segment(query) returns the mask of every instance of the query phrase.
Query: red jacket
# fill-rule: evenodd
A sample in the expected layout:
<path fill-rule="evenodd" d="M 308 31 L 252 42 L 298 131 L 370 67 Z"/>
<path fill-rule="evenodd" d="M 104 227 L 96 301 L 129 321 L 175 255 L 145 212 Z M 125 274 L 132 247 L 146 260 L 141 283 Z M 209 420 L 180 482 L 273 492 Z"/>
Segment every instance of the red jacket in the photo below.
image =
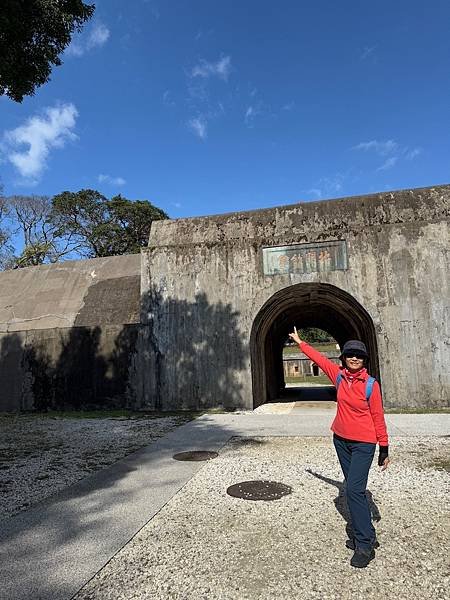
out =
<path fill-rule="evenodd" d="M 384 416 L 381 393 L 379 383 L 375 380 L 369 402 L 366 399 L 365 394 L 366 382 L 369 376 L 366 369 L 362 369 L 352 383 L 346 376 L 345 369 L 334 363 L 303 341 L 299 346 L 302 352 L 318 365 L 335 386 L 338 373 L 342 373 L 342 379 L 339 385 L 337 395 L 337 411 L 336 416 L 331 426 L 331 430 L 338 435 L 346 439 L 364 442 L 377 443 L 381 446 L 388 446 L 388 438 Z"/>

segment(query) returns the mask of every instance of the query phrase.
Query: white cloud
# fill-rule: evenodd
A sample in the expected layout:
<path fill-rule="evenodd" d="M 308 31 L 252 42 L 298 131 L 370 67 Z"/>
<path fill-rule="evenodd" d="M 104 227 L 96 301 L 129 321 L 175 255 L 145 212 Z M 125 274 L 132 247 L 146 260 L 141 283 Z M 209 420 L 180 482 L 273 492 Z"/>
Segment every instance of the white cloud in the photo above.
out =
<path fill-rule="evenodd" d="M 375 61 L 376 59 L 374 52 L 376 48 L 376 46 L 368 46 L 364 47 L 363 51 L 360 57 L 360 60 L 365 60 L 371 58 Z"/>
<path fill-rule="evenodd" d="M 207 120 L 203 115 L 199 115 L 198 117 L 190 119 L 188 122 L 188 126 L 194 134 L 198 136 L 200 139 L 205 140 L 207 136 Z"/>
<path fill-rule="evenodd" d="M 110 36 L 110 31 L 103 23 L 96 23 L 87 34 L 83 34 L 73 40 L 65 52 L 70 56 L 78 57 L 82 56 L 87 52 L 97 47 L 101 47 L 106 43 Z"/>
<path fill-rule="evenodd" d="M 337 173 L 331 177 L 323 177 L 316 181 L 313 187 L 305 191 L 305 193 L 312 195 L 318 198 L 322 198 L 333 197 L 334 195 L 342 193 L 344 181 L 350 177 L 348 173 Z"/>
<path fill-rule="evenodd" d="M 186 122 L 188 129 L 201 139 L 204 140 L 208 137 L 208 124 L 212 121 L 222 116 L 226 113 L 226 100 L 219 94 L 219 90 L 213 87 L 211 78 L 219 78 L 227 83 L 231 70 L 231 60 L 230 56 L 222 56 L 217 62 L 209 62 L 203 59 L 189 71 L 186 72 L 188 97 L 187 102 L 192 116 Z M 171 100 L 171 96 L 165 94 L 162 101 L 168 104 Z"/>
<path fill-rule="evenodd" d="M 164 105 L 168 107 L 171 107 L 176 105 L 175 101 L 173 100 L 171 92 L 168 90 L 167 90 L 163 93 L 162 100 Z"/>
<path fill-rule="evenodd" d="M 188 83 L 188 92 L 191 103 L 195 105 L 201 104 L 205 104 L 209 102 L 210 94 L 208 87 L 205 81 L 203 80 L 198 81 L 197 79 L 194 83 L 191 79 Z"/>
<path fill-rule="evenodd" d="M 392 156 L 387 159 L 381 166 L 376 169 L 376 171 L 382 171 L 387 170 L 391 168 L 396 164 L 398 160 L 398 156 Z"/>
<path fill-rule="evenodd" d="M 72 103 L 45 109 L 42 116 L 35 116 L 28 119 L 25 124 L 20 126 L 15 129 L 5 132 L 2 147 L 8 161 L 12 163 L 22 177 L 27 179 L 29 183 L 36 183 L 47 165 L 50 150 L 54 148 L 63 148 L 67 141 L 73 140 L 77 137 L 73 132 L 78 112 Z"/>
<path fill-rule="evenodd" d="M 277 118 L 278 116 L 272 109 L 270 105 L 261 98 L 258 91 L 255 87 L 250 87 L 248 94 L 251 98 L 247 100 L 248 104 L 244 114 L 244 123 L 249 128 L 253 128 L 258 120 L 261 118 Z M 282 107 L 283 110 L 292 110 L 294 103 L 290 102 Z"/>
<path fill-rule="evenodd" d="M 191 77 L 209 78 L 211 76 L 216 76 L 226 81 L 227 81 L 231 71 L 231 56 L 224 56 L 216 62 L 209 62 L 203 59 L 195 66 L 193 68 L 191 72 Z"/>
<path fill-rule="evenodd" d="M 386 157 L 385 161 L 376 170 L 377 172 L 381 171 L 385 171 L 395 166 L 400 159 L 412 160 L 422 153 L 422 149 L 419 147 L 411 148 L 399 144 L 391 138 L 390 140 L 384 141 L 373 140 L 366 142 L 362 142 L 357 145 L 352 147 L 353 150 L 368 152 L 371 151 L 382 157 Z"/>
<path fill-rule="evenodd" d="M 98 23 L 94 27 L 89 36 L 87 42 L 87 48 L 90 49 L 103 46 L 110 37 L 110 32 L 108 28 L 104 24 Z"/>
<path fill-rule="evenodd" d="M 318 188 L 310 188 L 312 189 L 306 190 L 307 195 L 308 194 L 310 194 L 315 196 L 319 199 L 322 195 L 322 189 Z"/>
<path fill-rule="evenodd" d="M 143 0 L 143 4 L 149 5 L 150 10 L 152 15 L 155 19 L 155 20 L 159 20 L 160 16 L 160 12 L 157 6 L 150 0 Z"/>
<path fill-rule="evenodd" d="M 370 151 L 371 150 L 375 151 L 378 155 L 384 156 L 396 151 L 398 148 L 398 144 L 393 140 L 388 140 L 384 142 L 380 142 L 376 140 L 372 140 L 368 142 L 362 142 L 352 148 L 354 150 Z"/>
<path fill-rule="evenodd" d="M 205 31 L 203 30 L 199 30 L 196 35 L 195 37 L 195 41 L 198 41 L 203 38 L 209 37 L 214 34 L 214 29 L 209 29 Z"/>
<path fill-rule="evenodd" d="M 74 40 L 73 39 L 70 45 L 69 45 L 65 51 L 65 52 L 68 56 L 79 57 L 83 55 L 85 51 L 85 48 L 78 41 Z"/>
<path fill-rule="evenodd" d="M 124 178 L 120 177 L 113 177 L 109 175 L 105 174 L 100 174 L 98 177 L 98 182 L 101 183 L 105 183 L 109 185 L 122 186 L 126 184 L 126 180 Z"/>
<path fill-rule="evenodd" d="M 284 105 L 283 104 L 282 110 L 286 111 L 290 111 L 294 109 L 295 105 L 295 103 L 296 102 L 292 101 L 290 102 L 289 102 Z"/>
<path fill-rule="evenodd" d="M 250 125 L 252 123 L 255 116 L 255 109 L 252 107 L 254 106 L 249 106 L 246 111 L 245 116 L 245 121 L 247 125 Z"/>
<path fill-rule="evenodd" d="M 418 147 L 411 149 L 406 148 L 405 151 L 405 157 L 407 160 L 411 160 L 413 159 L 422 153 L 422 149 Z"/>
<path fill-rule="evenodd" d="M 260 116 L 265 115 L 267 111 L 267 107 L 264 106 L 262 102 L 258 102 L 249 106 L 246 111 L 244 117 L 244 121 L 247 127 L 252 128 L 255 123 L 255 119 Z"/>
<path fill-rule="evenodd" d="M 338 193 L 342 191 L 343 187 L 343 182 L 346 177 L 342 174 L 337 173 L 334 177 L 328 177 L 330 178 L 325 177 L 320 179 L 318 183 L 319 183 L 320 188 L 325 191 L 325 195 L 329 195 Z"/>

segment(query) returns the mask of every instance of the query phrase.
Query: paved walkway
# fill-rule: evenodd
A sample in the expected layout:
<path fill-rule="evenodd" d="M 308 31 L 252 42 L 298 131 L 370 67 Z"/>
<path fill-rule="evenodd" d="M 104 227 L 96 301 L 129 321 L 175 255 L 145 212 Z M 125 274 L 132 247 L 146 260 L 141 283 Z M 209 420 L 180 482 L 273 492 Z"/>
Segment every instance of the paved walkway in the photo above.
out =
<path fill-rule="evenodd" d="M 174 430 L 164 438 L 74 485 L 44 502 L 0 524 L 0 599 L 5 600 L 69 599 L 172 498 L 201 467 L 202 463 L 175 462 L 172 457 L 174 453 L 192 449 L 218 450 L 233 436 L 327 436 L 334 412 L 331 407 L 318 404 L 307 407 L 297 406 L 287 414 L 261 414 L 255 413 L 206 415 Z M 386 415 L 390 436 L 450 435 L 450 414 L 440 415 Z"/>

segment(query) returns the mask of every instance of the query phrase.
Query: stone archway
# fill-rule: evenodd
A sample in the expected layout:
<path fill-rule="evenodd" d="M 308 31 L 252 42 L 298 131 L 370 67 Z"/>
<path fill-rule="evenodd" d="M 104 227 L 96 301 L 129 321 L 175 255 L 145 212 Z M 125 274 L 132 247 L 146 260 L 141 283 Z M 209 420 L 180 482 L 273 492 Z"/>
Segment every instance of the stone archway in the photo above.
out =
<path fill-rule="evenodd" d="M 302 327 L 317 327 L 327 331 L 342 345 L 347 339 L 360 339 L 366 343 L 370 357 L 368 371 L 380 381 L 379 365 L 376 335 L 373 322 L 369 314 L 355 298 L 343 290 L 333 285 L 321 283 L 303 283 L 290 286 L 275 293 L 262 307 L 253 321 L 250 341 L 253 399 L 254 408 L 277 397 L 284 384 L 282 360 L 283 343 L 293 326 Z"/>

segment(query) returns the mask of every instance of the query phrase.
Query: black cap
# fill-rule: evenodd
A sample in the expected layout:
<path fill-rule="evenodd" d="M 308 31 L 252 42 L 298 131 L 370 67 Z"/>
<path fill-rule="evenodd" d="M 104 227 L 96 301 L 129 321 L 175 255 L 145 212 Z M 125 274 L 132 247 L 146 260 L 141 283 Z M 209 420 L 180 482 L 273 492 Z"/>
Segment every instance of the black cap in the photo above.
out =
<path fill-rule="evenodd" d="M 341 353 L 341 357 L 353 353 L 353 352 L 368 357 L 367 349 L 364 343 L 358 340 L 348 340 L 344 345 Z"/>

